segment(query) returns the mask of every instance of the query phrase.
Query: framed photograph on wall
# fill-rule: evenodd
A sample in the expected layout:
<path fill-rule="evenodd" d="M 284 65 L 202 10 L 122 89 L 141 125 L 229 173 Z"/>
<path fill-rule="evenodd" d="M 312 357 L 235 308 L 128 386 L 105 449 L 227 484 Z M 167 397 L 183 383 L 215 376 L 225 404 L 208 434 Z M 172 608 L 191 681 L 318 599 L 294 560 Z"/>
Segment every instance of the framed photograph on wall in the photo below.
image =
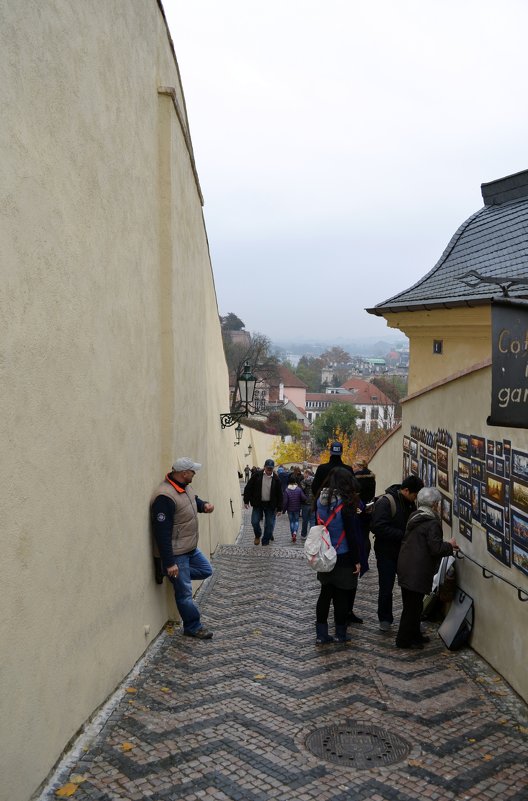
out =
<path fill-rule="evenodd" d="M 471 503 L 472 497 L 472 493 L 471 484 L 467 482 L 462 480 L 459 475 L 458 494 L 459 499 L 467 503 Z"/>
<path fill-rule="evenodd" d="M 490 455 L 494 456 L 495 454 L 495 441 L 493 440 L 487 440 L 487 454 Z"/>
<path fill-rule="evenodd" d="M 528 549 L 528 517 L 525 516 L 514 510 L 512 510 L 511 519 L 511 533 L 512 539 L 522 544 L 524 548 Z"/>
<path fill-rule="evenodd" d="M 472 479 L 482 482 L 485 480 L 485 466 L 484 462 L 472 460 L 471 465 L 471 475 Z"/>
<path fill-rule="evenodd" d="M 444 522 L 450 527 L 452 526 L 452 503 L 451 499 L 444 495 L 442 495 L 441 500 L 441 517 Z"/>
<path fill-rule="evenodd" d="M 410 438 L 408 435 L 404 435 L 403 438 L 403 450 L 406 452 L 410 452 Z"/>
<path fill-rule="evenodd" d="M 498 458 L 503 456 L 503 442 L 501 441 L 496 441 L 495 444 L 495 454 Z"/>
<path fill-rule="evenodd" d="M 500 457 L 496 457 L 495 460 L 495 473 L 499 476 L 500 476 L 504 477 L 505 473 L 505 463 L 504 459 Z"/>
<path fill-rule="evenodd" d="M 502 478 L 489 474 L 488 473 L 486 481 L 486 497 L 490 500 L 498 504 L 504 505 L 505 499 L 505 482 Z"/>
<path fill-rule="evenodd" d="M 437 475 L 437 465 L 432 462 L 428 462 L 428 486 L 436 487 Z"/>
<path fill-rule="evenodd" d="M 486 452 L 485 439 L 482 437 L 478 437 L 471 434 L 470 441 L 470 453 L 471 457 L 479 460 L 483 461 L 485 460 Z"/>
<path fill-rule="evenodd" d="M 459 520 L 459 533 L 464 537 L 470 541 L 472 541 L 472 527 L 462 520 Z"/>
<path fill-rule="evenodd" d="M 471 478 L 471 462 L 465 460 L 459 459 L 458 462 L 458 470 L 459 476 L 461 480 L 469 481 Z"/>
<path fill-rule="evenodd" d="M 526 575 L 528 575 L 528 550 L 520 543 L 512 541 L 512 562 L 514 566 Z"/>
<path fill-rule="evenodd" d="M 528 453 L 523 452 L 512 449 L 511 454 L 511 475 L 523 480 L 528 481 Z"/>
<path fill-rule="evenodd" d="M 437 464 L 438 468 L 446 472 L 448 471 L 449 467 L 449 450 L 445 447 L 441 445 L 437 445 L 436 454 L 437 452 Z"/>
<path fill-rule="evenodd" d="M 457 451 L 460 456 L 470 457 L 470 439 L 468 435 L 457 433 Z"/>
<path fill-rule="evenodd" d="M 486 502 L 486 514 L 485 525 L 487 529 L 490 528 L 499 533 L 502 534 L 504 530 L 504 509 L 489 502 Z"/>
<path fill-rule="evenodd" d="M 469 524 L 472 522 L 471 504 L 470 504 L 460 500 L 459 503 L 459 518 Z"/>
<path fill-rule="evenodd" d="M 487 456 L 486 463 L 486 468 L 487 472 L 491 473 L 495 473 L 495 460 L 494 456 Z"/>
<path fill-rule="evenodd" d="M 439 468 L 437 470 L 437 482 L 439 487 L 443 489 L 447 492 L 449 492 L 449 474 Z"/>
<path fill-rule="evenodd" d="M 472 516 L 475 521 L 480 521 L 481 505 L 481 483 L 477 481 L 472 481 L 471 488 L 471 496 Z"/>
<path fill-rule="evenodd" d="M 528 483 L 512 477 L 511 482 L 510 499 L 510 503 L 514 506 L 528 513 Z"/>
<path fill-rule="evenodd" d="M 487 529 L 486 531 L 487 547 L 489 553 L 496 559 L 504 564 L 509 564 L 509 552 L 505 546 L 504 538 L 493 530 Z"/>

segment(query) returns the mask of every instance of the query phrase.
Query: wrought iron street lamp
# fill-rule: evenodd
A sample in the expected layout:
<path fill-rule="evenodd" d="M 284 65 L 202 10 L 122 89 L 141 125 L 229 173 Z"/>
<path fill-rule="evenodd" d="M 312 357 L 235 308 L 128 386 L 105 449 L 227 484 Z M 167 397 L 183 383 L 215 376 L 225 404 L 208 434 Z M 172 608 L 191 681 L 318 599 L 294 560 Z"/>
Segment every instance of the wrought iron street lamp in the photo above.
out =
<path fill-rule="evenodd" d="M 250 365 L 246 362 L 244 369 L 237 381 L 237 391 L 239 398 L 233 410 L 228 413 L 220 413 L 221 428 L 225 428 L 239 423 L 242 417 L 246 417 L 255 412 L 251 408 L 257 379 L 253 374 Z"/>
<path fill-rule="evenodd" d="M 236 440 L 234 444 L 235 446 L 240 444 L 241 439 L 243 434 L 243 427 L 242 427 L 239 422 L 234 431 Z"/>

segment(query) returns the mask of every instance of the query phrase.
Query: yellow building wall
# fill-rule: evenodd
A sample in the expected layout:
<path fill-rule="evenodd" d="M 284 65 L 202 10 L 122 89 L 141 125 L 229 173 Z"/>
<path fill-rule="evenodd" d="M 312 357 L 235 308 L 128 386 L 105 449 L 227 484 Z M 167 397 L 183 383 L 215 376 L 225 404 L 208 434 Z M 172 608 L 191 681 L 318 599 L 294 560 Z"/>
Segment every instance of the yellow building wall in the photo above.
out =
<path fill-rule="evenodd" d="M 408 389 L 408 396 L 432 384 L 445 379 L 465 367 L 479 363 L 490 357 L 491 348 L 491 313 L 490 306 L 476 306 L 445 309 L 418 310 L 410 312 L 390 313 L 384 315 L 389 327 L 398 329 L 405 333 L 409 339 L 410 355 Z M 442 342 L 442 354 L 435 353 L 433 347 L 435 339 Z"/>
<path fill-rule="evenodd" d="M 254 466 L 262 469 L 266 459 L 273 458 L 275 449 L 280 442 L 281 437 L 264 433 L 245 425 L 241 442 L 239 446 L 233 446 L 236 452 L 237 462 L 239 472 L 243 473 L 246 463 L 250 468 Z M 232 438 L 234 444 L 234 433 Z"/>
<path fill-rule="evenodd" d="M 240 491 L 231 430 L 220 429 L 219 413 L 229 410 L 228 380 L 199 189 L 194 171 L 178 71 L 161 11 L 156 1 L 95 0 L 89 4 L 65 0 L 29 0 L 0 6 L 0 145 L 2 156 L 0 195 L 1 266 L 0 429 L 2 444 L 0 514 L 2 608 L 0 635 L 3 655 L 0 666 L 0 801 L 26 801 L 45 778 L 70 739 L 127 674 L 174 610 L 168 590 L 154 583 L 148 517 L 148 498 L 177 456 L 188 455 L 205 464 L 192 484 L 199 495 L 215 504 L 215 514 L 201 517 L 201 547 L 209 555 L 220 542 L 234 542 L 240 527 Z"/>
<path fill-rule="evenodd" d="M 475 607 L 475 624 L 470 645 L 489 662 L 524 699 L 528 701 L 528 638 L 526 634 L 526 619 L 528 604 L 519 601 L 516 587 L 521 588 L 524 598 L 528 593 L 528 576 L 514 566 L 508 566 L 494 558 L 488 550 L 485 529 L 477 522 L 472 522 L 472 541 L 459 534 L 459 518 L 454 516 L 451 528 L 443 521 L 444 540 L 454 536 L 464 553 L 480 565 L 513 583 L 513 587 L 498 578 L 484 579 L 481 567 L 465 559 L 456 561 L 457 584 L 473 598 Z M 482 437 L 494 442 L 510 441 L 512 449 L 528 453 L 528 430 L 487 426 L 486 420 L 491 408 L 491 369 L 487 366 L 417 396 L 403 403 L 401 435 L 411 438 L 413 427 L 433 432 L 439 429 L 450 433 L 454 445 L 449 449 L 448 490 L 439 488 L 448 499 L 453 500 L 453 472 L 458 468 L 457 433 Z M 379 449 L 371 463 L 371 468 L 385 477 L 390 464 L 391 483 L 402 477 L 403 448 L 394 448 L 395 443 L 390 440 Z M 380 482 L 378 493 L 381 493 L 384 482 Z M 418 441 L 417 448 L 419 454 L 421 445 Z"/>

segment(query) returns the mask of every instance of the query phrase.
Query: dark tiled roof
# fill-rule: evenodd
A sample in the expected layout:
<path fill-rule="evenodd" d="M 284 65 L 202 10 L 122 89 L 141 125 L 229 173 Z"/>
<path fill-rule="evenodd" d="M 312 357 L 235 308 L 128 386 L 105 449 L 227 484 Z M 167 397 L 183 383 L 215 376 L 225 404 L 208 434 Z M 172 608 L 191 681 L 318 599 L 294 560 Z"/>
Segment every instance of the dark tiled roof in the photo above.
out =
<path fill-rule="evenodd" d="M 440 259 L 430 272 L 408 289 L 366 311 L 379 315 L 392 311 L 415 310 L 426 308 L 489 304 L 492 297 L 502 296 L 500 284 L 523 279 L 526 283 L 512 286 L 508 291 L 511 297 L 528 298 L 528 170 L 481 186 L 486 205 L 462 224 L 452 238 Z M 481 283 L 476 276 L 466 276 L 469 271 L 476 271 L 482 277 L 496 279 L 497 283 Z M 463 281 L 469 281 L 470 287 Z"/>
<path fill-rule="evenodd" d="M 277 377 L 270 380 L 270 385 L 278 386 L 279 383 L 283 383 L 284 387 L 297 388 L 305 388 L 308 386 L 285 366 L 281 364 L 277 366 Z"/>

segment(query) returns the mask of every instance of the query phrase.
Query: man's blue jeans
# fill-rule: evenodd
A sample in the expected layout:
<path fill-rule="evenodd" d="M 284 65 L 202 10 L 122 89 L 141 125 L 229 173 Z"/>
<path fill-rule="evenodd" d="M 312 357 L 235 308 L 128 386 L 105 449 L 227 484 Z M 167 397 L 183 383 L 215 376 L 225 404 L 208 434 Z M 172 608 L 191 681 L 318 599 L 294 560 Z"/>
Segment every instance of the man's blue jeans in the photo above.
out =
<path fill-rule="evenodd" d="M 397 570 L 397 557 L 376 553 L 376 557 L 379 582 L 378 607 L 378 620 L 392 623 L 394 619 L 393 614 L 393 591 Z"/>
<path fill-rule="evenodd" d="M 309 527 L 315 525 L 315 512 L 312 511 L 312 504 L 303 504 L 301 508 L 302 518 L 302 526 L 301 535 L 304 539 L 307 535 Z"/>
<path fill-rule="evenodd" d="M 202 627 L 199 610 L 193 599 L 192 592 L 192 580 L 198 580 L 205 579 L 212 575 L 212 566 L 202 552 L 197 548 L 185 554 L 178 555 L 174 557 L 179 569 L 178 577 L 170 579 L 174 589 L 175 599 L 178 610 L 182 620 L 184 631 L 194 634 Z"/>
<path fill-rule="evenodd" d="M 262 544 L 267 544 L 270 540 L 273 534 L 276 518 L 276 511 L 270 506 L 266 506 L 261 508 L 252 507 L 251 522 L 254 532 L 256 538 L 262 538 Z M 261 523 L 263 515 L 264 517 L 264 534 L 262 536 Z"/>

